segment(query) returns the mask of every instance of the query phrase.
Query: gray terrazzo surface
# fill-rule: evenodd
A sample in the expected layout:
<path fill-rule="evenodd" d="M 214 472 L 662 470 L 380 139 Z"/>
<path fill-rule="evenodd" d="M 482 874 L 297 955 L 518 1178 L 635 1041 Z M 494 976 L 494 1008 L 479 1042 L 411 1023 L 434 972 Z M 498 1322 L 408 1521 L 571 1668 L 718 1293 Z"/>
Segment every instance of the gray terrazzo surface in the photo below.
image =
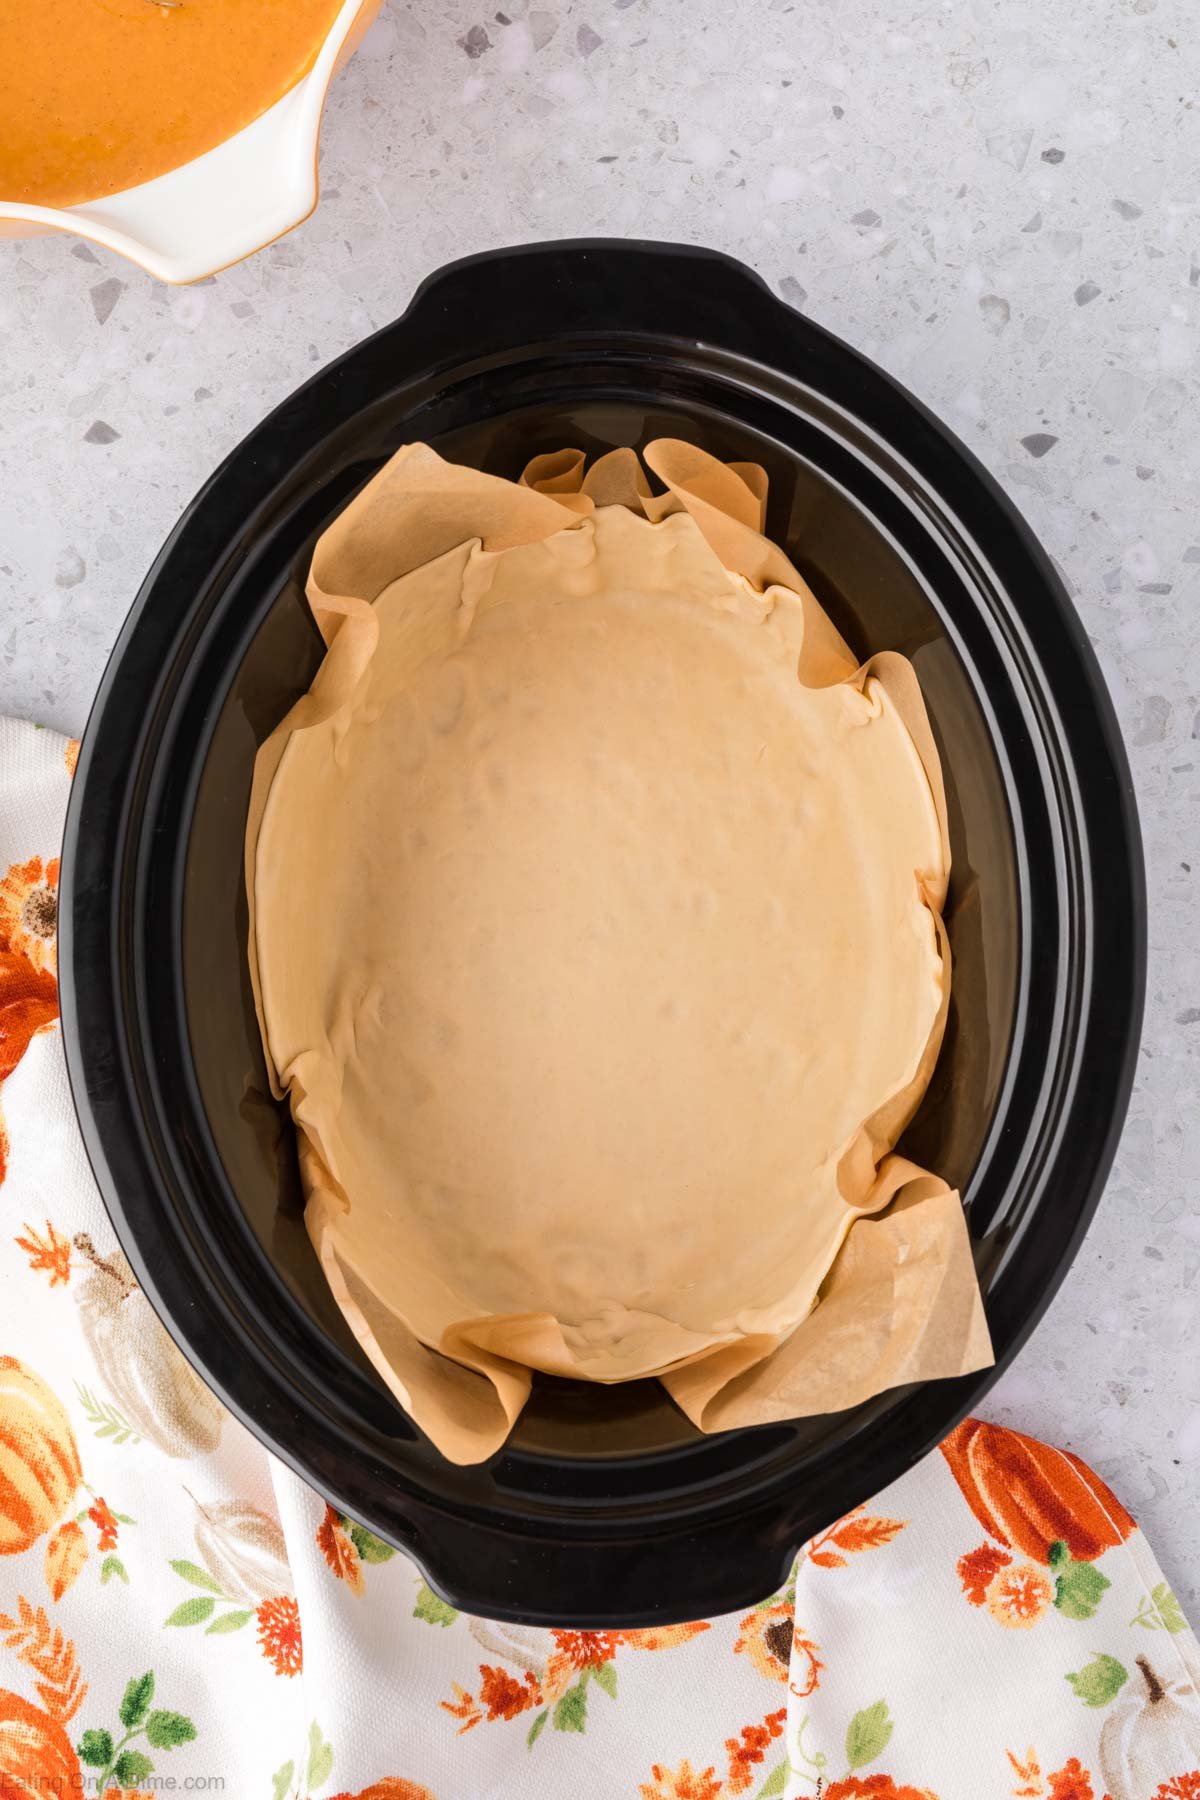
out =
<path fill-rule="evenodd" d="M 79 733 L 114 636 L 157 545 L 211 468 L 263 414 L 317 367 L 402 310 L 420 278 L 452 256 L 536 237 L 607 233 L 703 242 L 745 259 L 784 297 L 876 358 L 952 424 L 1018 502 L 1060 566 L 1109 681 L 1130 749 L 1146 840 L 1152 900 L 1149 1005 L 1140 1074 L 1116 1170 L 1095 1227 L 1048 1317 L 988 1403 L 990 1414 L 1091 1457 L 1142 1519 L 1187 1610 L 1200 1618 L 1200 1107 L 1200 624 L 1200 443 L 1196 432 L 1200 311 L 1200 58 L 1189 0 L 959 0 L 953 7 L 921 0 L 746 0 L 735 10 L 704 0 L 598 0 L 493 13 L 393 0 L 332 94 L 323 141 L 323 204 L 306 226 L 251 261 L 191 290 L 166 290 L 110 255 L 61 238 L 0 247 L 0 708 Z"/>

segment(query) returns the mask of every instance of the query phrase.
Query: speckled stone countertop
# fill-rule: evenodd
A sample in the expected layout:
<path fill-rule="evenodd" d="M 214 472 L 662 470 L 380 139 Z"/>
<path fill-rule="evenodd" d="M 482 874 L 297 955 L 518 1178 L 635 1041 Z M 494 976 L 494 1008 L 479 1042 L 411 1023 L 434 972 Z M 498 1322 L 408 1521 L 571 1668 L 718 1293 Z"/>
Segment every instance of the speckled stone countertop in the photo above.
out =
<path fill-rule="evenodd" d="M 988 1402 L 990 1415 L 1078 1450 L 1096 1463 L 1143 1521 L 1188 1612 L 1200 1618 L 1200 446 L 1197 430 L 1200 309 L 1200 63 L 1191 0 L 956 0 L 739 0 L 588 0 L 474 12 L 461 0 L 392 0 L 332 95 L 322 142 L 323 203 L 308 224 L 251 261 L 191 290 L 167 290 L 114 258 L 63 238 L 0 246 L 0 709 L 80 732 L 110 646 L 152 555 L 197 487 L 246 430 L 318 366 L 400 312 L 423 275 L 465 252 L 532 238 L 610 233 L 706 243 L 743 258 L 788 300 L 874 357 L 949 421 L 1015 498 L 1056 560 L 1101 660 L 1130 747 L 1148 853 L 1152 955 L 1143 1057 L 1120 1155 L 1095 1226 L 1048 1316 Z"/>

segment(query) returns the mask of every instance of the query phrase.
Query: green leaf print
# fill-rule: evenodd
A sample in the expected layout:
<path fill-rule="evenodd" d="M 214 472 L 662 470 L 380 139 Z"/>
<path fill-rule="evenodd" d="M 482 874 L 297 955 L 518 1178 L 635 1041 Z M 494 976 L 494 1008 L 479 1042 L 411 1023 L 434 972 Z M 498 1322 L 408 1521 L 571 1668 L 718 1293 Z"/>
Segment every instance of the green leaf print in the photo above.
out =
<path fill-rule="evenodd" d="M 149 1710 L 156 1690 L 153 1672 L 147 1672 L 127 1682 L 117 1713 L 126 1733 L 115 1743 L 111 1731 L 91 1729 L 85 1732 L 78 1745 L 80 1757 L 101 1772 L 96 1779 L 95 1792 L 98 1797 L 110 1789 L 134 1789 L 152 1773 L 153 1763 L 142 1751 L 129 1748 L 131 1740 L 144 1735 L 150 1747 L 169 1750 L 196 1737 L 196 1728 L 190 1719 L 179 1713 L 162 1709 Z"/>
<path fill-rule="evenodd" d="M 171 1559 L 169 1565 L 175 1573 L 191 1584 L 220 1597 L 225 1597 L 222 1589 L 207 1570 L 186 1559 Z"/>
<path fill-rule="evenodd" d="M 864 1766 L 879 1757 L 891 1738 L 894 1726 L 885 1700 L 881 1700 L 857 1712 L 851 1720 L 846 1735 L 846 1753 L 850 1771 Z"/>
<path fill-rule="evenodd" d="M 103 1560 L 100 1571 L 100 1581 L 102 1585 L 106 1584 L 111 1578 L 116 1577 L 125 1584 L 129 1585 L 129 1577 L 122 1561 L 114 1554 L 108 1554 Z"/>
<path fill-rule="evenodd" d="M 1065 1541 L 1057 1540 L 1050 1544 L 1047 1559 L 1050 1569 L 1054 1571 L 1067 1567 L 1071 1561 L 1069 1547 Z"/>
<path fill-rule="evenodd" d="M 207 1590 L 203 1594 L 191 1596 L 180 1602 L 164 1621 L 164 1627 L 189 1627 L 205 1625 L 205 1635 L 226 1635 L 242 1629 L 256 1616 L 254 1610 L 238 1606 L 206 1569 L 187 1559 L 169 1559 L 169 1565 L 175 1574 L 192 1585 Z M 218 1606 L 231 1609 L 217 1613 Z"/>
<path fill-rule="evenodd" d="M 1086 1620 L 1092 1618 L 1104 1593 L 1111 1584 L 1091 1563 L 1070 1561 L 1056 1578 L 1054 1606 L 1066 1617 L 1075 1620 Z"/>
<path fill-rule="evenodd" d="M 75 1386 L 84 1413 L 95 1429 L 95 1436 L 102 1438 L 110 1438 L 116 1444 L 139 1443 L 142 1439 L 125 1416 L 112 1403 L 99 1400 L 77 1380 Z"/>
<path fill-rule="evenodd" d="M 128 1730 L 134 1730 L 143 1723 L 148 1713 L 154 1695 L 154 1677 L 151 1671 L 140 1677 L 131 1679 L 127 1685 L 119 1709 L 119 1721 Z"/>
<path fill-rule="evenodd" d="M 150 1713 L 145 1726 L 147 1740 L 152 1747 L 159 1749 L 171 1749 L 196 1738 L 196 1729 L 192 1721 L 180 1713 L 159 1709 Z"/>
<path fill-rule="evenodd" d="M 1096 1653 L 1080 1672 L 1067 1674 L 1065 1678 L 1083 1704 L 1093 1708 L 1100 1708 L 1109 1704 L 1129 1678 L 1127 1669 L 1115 1658 L 1103 1653 Z"/>
<path fill-rule="evenodd" d="M 1163 1582 L 1156 1585 L 1151 1592 L 1151 1597 L 1162 1620 L 1165 1629 L 1172 1635 L 1188 1630 L 1188 1623 L 1176 1598 L 1168 1585 Z"/>
<path fill-rule="evenodd" d="M 81 1760 L 91 1766 L 104 1768 L 111 1762 L 113 1754 L 113 1741 L 111 1735 L 107 1730 L 92 1730 L 84 1731 L 77 1747 Z"/>
<path fill-rule="evenodd" d="M 607 1694 L 614 1700 L 617 1696 L 617 1669 L 614 1662 L 609 1661 L 591 1667 L 590 1672 L 591 1679 Z"/>
<path fill-rule="evenodd" d="M 527 1735 L 527 1748 L 531 1748 L 541 1733 L 549 1715 L 548 1709 L 543 1709 L 535 1718 Z"/>
<path fill-rule="evenodd" d="M 117 1758 L 113 1767 L 113 1779 L 121 1789 L 132 1789 L 153 1772 L 153 1762 L 140 1751 L 125 1750 Z"/>
<path fill-rule="evenodd" d="M 553 1709 L 552 1722 L 553 1728 L 561 1732 L 584 1732 L 586 1723 L 587 1701 L 585 1684 L 581 1681 L 564 1693 Z"/>
<path fill-rule="evenodd" d="M 1164 1629 L 1173 1635 L 1187 1629 L 1187 1621 L 1174 1594 L 1166 1582 L 1161 1582 L 1153 1588 L 1130 1623 L 1148 1629 Z"/>
<path fill-rule="evenodd" d="M 394 1547 L 388 1544 L 360 1524 L 347 1519 L 343 1521 L 345 1527 L 361 1558 L 364 1563 L 381 1563 L 390 1560 L 396 1553 Z"/>
<path fill-rule="evenodd" d="M 784 1796 L 786 1789 L 788 1770 L 788 1763 L 786 1758 L 771 1773 L 758 1791 L 756 1800 L 773 1800 L 777 1796 Z"/>
<path fill-rule="evenodd" d="M 234 1610 L 218 1616 L 207 1627 L 205 1635 L 223 1634 L 242 1629 L 256 1614 L 251 1610 Z"/>
<path fill-rule="evenodd" d="M 306 1781 L 307 1789 L 310 1793 L 323 1785 L 328 1779 L 332 1771 L 334 1758 L 331 1745 L 324 1740 L 319 1725 L 315 1721 L 310 1725 L 309 1740 L 309 1752 Z"/>
<path fill-rule="evenodd" d="M 298 1759 L 289 1758 L 272 1774 L 272 1800 L 306 1800 L 327 1783 L 334 1767 L 334 1752 L 331 1744 L 324 1738 L 319 1724 L 314 1719 L 309 1725 L 306 1744 Z"/>
<path fill-rule="evenodd" d="M 214 1610 L 217 1601 L 212 1597 L 202 1597 L 198 1596 L 180 1603 L 163 1622 L 164 1627 L 189 1627 L 203 1622 L 209 1618 Z"/>
<path fill-rule="evenodd" d="M 441 1599 L 435 1594 L 423 1579 L 419 1586 L 412 1616 L 432 1625 L 447 1627 L 453 1624 L 458 1616 L 457 1610 Z"/>

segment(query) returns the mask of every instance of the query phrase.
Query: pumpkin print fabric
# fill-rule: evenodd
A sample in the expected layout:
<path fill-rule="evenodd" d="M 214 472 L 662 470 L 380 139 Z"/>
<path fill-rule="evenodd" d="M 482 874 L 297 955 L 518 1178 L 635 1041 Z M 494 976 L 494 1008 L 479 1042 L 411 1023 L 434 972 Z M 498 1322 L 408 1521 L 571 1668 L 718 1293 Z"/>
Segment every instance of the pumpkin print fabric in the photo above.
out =
<path fill-rule="evenodd" d="M 62 740 L 28 726 L 0 722 L 0 1104 L 7 1129 L 0 1227 L 0 1800 L 89 1793 L 138 1800 L 165 1789 L 273 1800 L 739 1800 L 1200 1800 L 1200 1649 L 1145 1541 L 1118 1499 L 1079 1458 L 980 1420 L 968 1421 L 912 1473 L 805 1545 L 784 1588 L 737 1615 L 651 1629 L 549 1631 L 462 1616 L 430 1589 L 410 1560 L 282 1470 L 218 1404 L 164 1334 L 116 1243 L 90 1176 L 70 1106 L 59 1038 L 56 974 L 57 848 L 75 756 Z"/>

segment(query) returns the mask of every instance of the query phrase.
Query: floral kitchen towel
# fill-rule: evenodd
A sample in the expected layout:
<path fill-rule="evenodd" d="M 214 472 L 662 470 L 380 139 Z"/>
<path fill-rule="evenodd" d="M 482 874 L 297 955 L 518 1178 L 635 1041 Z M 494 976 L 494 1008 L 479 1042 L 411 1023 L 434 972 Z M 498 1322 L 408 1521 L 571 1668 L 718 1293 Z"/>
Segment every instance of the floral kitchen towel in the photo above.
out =
<path fill-rule="evenodd" d="M 648 1630 L 546 1631 L 463 1617 L 431 1591 L 412 1564 L 284 1471 L 220 1406 L 176 1351 L 133 1281 L 91 1179 L 70 1105 L 58 1028 L 55 947 L 59 843 L 75 748 L 47 731 L 0 722 L 0 1296 L 0 1800 L 97 1793 L 124 1800 L 171 1791 L 259 1800 L 933 1800 L 1200 1800 L 1200 1651 L 1144 1539 L 1113 1493 L 1078 1459 L 991 1424 L 969 1420 L 927 1462 L 804 1547 L 786 1587 L 743 1614 Z"/>

